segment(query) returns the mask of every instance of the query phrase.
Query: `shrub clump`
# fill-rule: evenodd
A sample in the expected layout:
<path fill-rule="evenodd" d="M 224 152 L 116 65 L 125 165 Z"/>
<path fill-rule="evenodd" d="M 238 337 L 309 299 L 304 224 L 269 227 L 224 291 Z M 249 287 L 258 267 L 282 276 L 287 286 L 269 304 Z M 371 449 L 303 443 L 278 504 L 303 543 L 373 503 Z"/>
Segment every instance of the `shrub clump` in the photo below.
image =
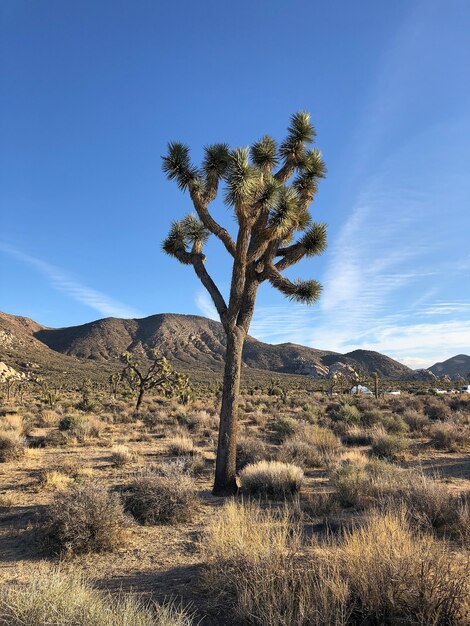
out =
<path fill-rule="evenodd" d="M 168 442 L 168 450 L 169 454 L 176 456 L 182 456 L 192 454 L 194 450 L 194 445 L 193 441 L 189 435 L 181 434 L 173 436 Z"/>
<path fill-rule="evenodd" d="M 59 422 L 59 430 L 67 433 L 67 435 L 74 437 L 81 441 L 90 433 L 91 426 L 90 421 L 86 416 L 79 414 L 70 414 L 64 416 Z"/>
<path fill-rule="evenodd" d="M 243 469 L 246 465 L 256 463 L 260 461 L 268 459 L 269 455 L 266 445 L 264 442 L 254 437 L 241 437 L 237 443 L 237 470 L 239 471 Z"/>
<path fill-rule="evenodd" d="M 247 465 L 240 474 L 241 487 L 246 494 L 253 495 L 280 498 L 293 494 L 299 491 L 302 485 L 304 476 L 302 469 L 296 465 L 274 461 L 262 461 L 257 463 Z"/>
<path fill-rule="evenodd" d="M 129 464 L 136 460 L 136 456 L 127 446 L 121 445 L 116 445 L 112 450 L 110 460 L 112 464 L 116 467 L 123 467 Z"/>
<path fill-rule="evenodd" d="M 95 484 L 85 484 L 57 494 L 47 509 L 40 528 L 47 549 L 54 554 L 69 556 L 79 554 L 97 552 L 109 552 L 124 544 L 125 540 L 125 529 L 129 524 L 129 518 L 125 515 L 122 503 L 118 494 L 108 492 L 103 486 Z"/>
<path fill-rule="evenodd" d="M 330 464 L 338 455 L 341 448 L 341 443 L 337 436 L 329 429 L 313 425 L 307 425 L 299 429 L 295 435 L 285 440 L 280 450 L 280 460 L 290 462 L 305 467 L 319 467 Z"/>
<path fill-rule="evenodd" d="M 168 464 L 161 466 L 154 471 L 147 471 L 136 477 L 129 487 L 125 503 L 126 510 L 140 523 L 144 525 L 171 524 L 189 520 L 194 512 L 196 505 L 196 495 L 194 481 L 177 466 Z"/>
<path fill-rule="evenodd" d="M 359 425 L 361 422 L 361 413 L 357 407 L 353 405 L 346 403 L 333 412 L 331 416 L 333 420 L 345 422 L 352 425 Z"/>
<path fill-rule="evenodd" d="M 438 449 L 444 449 L 453 452 L 457 452 L 468 446 L 470 442 L 470 435 L 468 431 L 465 427 L 461 427 L 456 424 L 450 423 L 439 423 L 433 425 L 430 430 L 431 440 L 431 444 Z"/>
<path fill-rule="evenodd" d="M 25 441 L 24 437 L 14 430 L 5 430 L 0 432 L 0 462 L 6 462 L 16 460 L 22 457 L 25 451 Z"/>
<path fill-rule="evenodd" d="M 372 442 L 371 450 L 371 454 L 379 458 L 394 461 L 400 459 L 408 448 L 408 442 L 402 437 L 390 434 L 383 434 L 375 437 Z"/>
<path fill-rule="evenodd" d="M 149 605 L 141 603 L 130 596 L 122 599 L 117 599 L 93 589 L 84 577 L 77 573 L 66 573 L 56 570 L 46 575 L 42 573 L 26 586 L 14 585 L 4 585 L 0 592 L 0 626 L 36 626 L 40 625 L 59 626 L 190 626 L 193 622 L 189 613 L 173 604 L 161 605 Z"/>
<path fill-rule="evenodd" d="M 291 436 L 295 433 L 298 428 L 298 422 L 294 419 L 290 417 L 286 416 L 277 418 L 271 425 L 271 431 L 273 439 L 276 443 L 282 443 L 286 438 Z"/>

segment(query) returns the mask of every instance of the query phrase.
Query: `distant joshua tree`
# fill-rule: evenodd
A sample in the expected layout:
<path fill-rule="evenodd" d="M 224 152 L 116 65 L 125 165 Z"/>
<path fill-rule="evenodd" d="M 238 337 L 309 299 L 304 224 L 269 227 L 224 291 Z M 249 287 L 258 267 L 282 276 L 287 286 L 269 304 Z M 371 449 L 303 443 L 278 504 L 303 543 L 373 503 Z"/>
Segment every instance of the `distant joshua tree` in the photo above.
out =
<path fill-rule="evenodd" d="M 189 380 L 187 376 L 174 371 L 166 358 L 160 355 L 156 348 L 151 351 L 152 357 L 150 365 L 145 370 L 136 358 L 129 352 L 122 353 L 121 360 L 125 365 L 121 375 L 122 380 L 124 380 L 128 383 L 132 390 L 137 392 L 137 399 L 135 408 L 135 412 L 138 413 L 145 393 L 150 390 L 157 389 L 162 393 L 169 396 L 178 394 L 184 397 L 190 392 Z"/>
<path fill-rule="evenodd" d="M 292 116 L 286 139 L 278 147 L 274 139 L 266 135 L 250 147 L 232 149 L 226 144 L 214 144 L 204 148 L 205 156 L 200 169 L 190 162 L 189 147 L 180 143 L 169 143 L 167 155 L 163 157 L 163 169 L 169 180 L 175 180 L 180 190 L 189 192 L 195 212 L 172 224 L 169 234 L 163 243 L 163 250 L 184 264 L 191 266 L 209 293 L 220 317 L 227 339 L 214 494 L 229 495 L 237 491 L 236 474 L 237 425 L 242 351 L 253 314 L 257 292 L 260 284 L 266 281 L 292 300 L 309 304 L 318 300 L 322 286 L 315 280 L 290 280 L 281 273 L 302 259 L 320 254 L 326 248 L 326 225 L 312 222 L 308 210 L 317 190 L 318 179 L 325 177 L 326 168 L 319 150 L 306 148 L 314 141 L 315 133 L 308 113 L 298 112 Z M 233 261 L 231 285 L 227 302 L 206 269 L 203 247 L 211 233 L 219 238 Z M 208 208 L 217 195 L 221 181 L 225 183 L 224 202 L 232 209 L 238 228 L 236 239 L 213 218 Z M 295 233 L 301 233 L 300 238 L 293 243 Z"/>

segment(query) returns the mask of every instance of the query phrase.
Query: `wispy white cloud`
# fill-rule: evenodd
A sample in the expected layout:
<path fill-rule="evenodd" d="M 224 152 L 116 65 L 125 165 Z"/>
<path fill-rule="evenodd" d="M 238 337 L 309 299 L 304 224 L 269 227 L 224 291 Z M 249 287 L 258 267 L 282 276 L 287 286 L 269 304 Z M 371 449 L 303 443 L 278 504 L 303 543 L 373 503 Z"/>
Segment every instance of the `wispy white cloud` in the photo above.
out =
<path fill-rule="evenodd" d="M 129 318 L 144 317 L 141 312 L 109 297 L 101 292 L 82 284 L 73 278 L 61 269 L 43 260 L 25 253 L 13 247 L 6 244 L 0 244 L 0 250 L 5 253 L 27 264 L 45 277 L 53 288 L 67 295 L 76 301 L 93 309 L 104 316 L 108 316 Z"/>
<path fill-rule="evenodd" d="M 208 318 L 213 320 L 220 321 L 217 311 L 210 297 L 206 291 L 202 290 L 196 293 L 195 299 L 195 303 L 202 315 Z"/>

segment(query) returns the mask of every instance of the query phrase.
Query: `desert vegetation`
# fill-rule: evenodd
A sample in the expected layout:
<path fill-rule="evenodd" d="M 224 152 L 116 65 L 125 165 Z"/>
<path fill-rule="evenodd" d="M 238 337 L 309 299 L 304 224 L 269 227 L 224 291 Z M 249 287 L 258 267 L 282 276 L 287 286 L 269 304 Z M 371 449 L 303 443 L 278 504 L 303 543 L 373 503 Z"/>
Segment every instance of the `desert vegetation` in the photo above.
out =
<path fill-rule="evenodd" d="M 151 389 L 144 395 L 139 412 L 135 413 L 135 393 L 123 386 L 115 392 L 90 386 L 84 403 L 83 388 L 63 390 L 52 408 L 35 386 L 21 396 L 3 397 L 0 420 L 0 518 L 1 578 L 0 623 L 11 624 L 168 624 L 354 625 L 359 624 L 468 624 L 469 615 L 468 579 L 470 524 L 468 473 L 470 406 L 464 397 L 420 393 L 373 397 L 338 395 L 306 388 L 287 378 L 275 382 L 261 381 L 242 390 L 240 401 L 240 434 L 237 447 L 237 477 L 240 493 L 227 501 L 211 494 L 221 396 L 217 385 L 193 385 L 192 398 L 168 397 Z"/>

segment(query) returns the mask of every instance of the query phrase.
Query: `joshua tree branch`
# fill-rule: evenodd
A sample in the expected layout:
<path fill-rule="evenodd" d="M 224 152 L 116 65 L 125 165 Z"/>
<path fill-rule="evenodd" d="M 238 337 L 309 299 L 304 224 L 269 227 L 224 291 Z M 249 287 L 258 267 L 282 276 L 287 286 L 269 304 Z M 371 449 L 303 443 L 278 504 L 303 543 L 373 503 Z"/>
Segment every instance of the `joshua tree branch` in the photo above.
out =
<path fill-rule="evenodd" d="M 227 306 L 223 297 L 218 288 L 208 273 L 204 265 L 205 256 L 202 254 L 190 254 L 188 253 L 191 259 L 195 272 L 210 295 L 223 324 L 225 323 L 227 310 Z"/>
<path fill-rule="evenodd" d="M 221 226 L 213 219 L 208 210 L 206 205 L 196 194 L 192 193 L 191 195 L 194 207 L 201 221 L 208 230 L 220 239 L 230 254 L 234 257 L 236 253 L 236 246 L 234 241 L 226 229 Z"/>

